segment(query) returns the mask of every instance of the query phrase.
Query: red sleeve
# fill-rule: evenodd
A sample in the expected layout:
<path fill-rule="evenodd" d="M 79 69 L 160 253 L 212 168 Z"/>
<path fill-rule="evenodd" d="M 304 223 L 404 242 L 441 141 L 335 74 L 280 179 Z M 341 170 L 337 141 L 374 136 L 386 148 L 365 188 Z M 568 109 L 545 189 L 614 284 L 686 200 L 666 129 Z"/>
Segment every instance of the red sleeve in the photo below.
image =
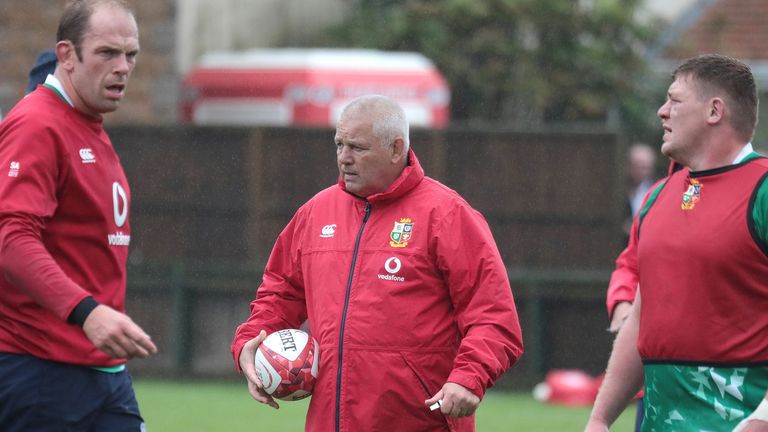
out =
<path fill-rule="evenodd" d="M 279 236 L 268 260 L 261 284 L 257 289 L 256 298 L 250 305 L 250 317 L 236 329 L 234 340 L 231 346 L 231 350 L 238 372 L 240 372 L 239 359 L 240 353 L 245 343 L 257 336 L 263 328 L 268 334 L 286 328 L 299 328 L 300 324 L 306 320 L 307 314 L 300 258 L 300 246 L 298 241 L 303 212 L 300 210 L 294 217 Z"/>
<path fill-rule="evenodd" d="M 627 302 L 632 303 L 635 298 L 635 294 L 638 288 L 639 279 L 638 274 L 637 248 L 639 228 L 639 216 L 642 211 L 633 219 L 628 246 L 620 253 L 616 260 L 615 267 L 610 279 L 606 296 L 606 303 L 609 319 L 612 319 L 613 310 L 618 303 L 623 302 Z M 641 209 L 644 209 L 652 193 L 658 189 L 668 178 L 657 180 L 645 195 Z M 675 162 L 671 162 L 670 167 L 670 172 L 678 166 Z"/>
<path fill-rule="evenodd" d="M 616 260 L 615 268 L 611 275 L 610 281 L 607 290 L 606 303 L 609 319 L 612 318 L 613 310 L 616 305 L 621 302 L 633 302 L 638 285 L 637 244 L 637 238 L 638 218 L 635 216 L 631 230 L 630 237 L 627 247 L 620 253 Z"/>
<path fill-rule="evenodd" d="M 40 223 L 32 218 L 3 216 L 0 220 L 0 267 L 5 278 L 15 286 L 24 291 L 38 304 L 51 311 L 62 320 L 66 320 L 76 305 L 90 294 L 69 278 L 55 261 L 40 239 Z"/>
<path fill-rule="evenodd" d="M 57 207 L 57 191 L 62 183 L 62 177 L 67 175 L 65 166 L 59 164 L 65 157 L 57 146 L 54 132 L 42 125 L 37 116 L 11 116 L 5 120 L 0 131 L 0 214 L 0 270 L 7 279 L 17 287 L 23 290 L 40 305 L 50 310 L 65 320 L 71 311 L 88 293 L 66 276 L 42 242 L 42 232 L 45 220 L 53 216 Z"/>
<path fill-rule="evenodd" d="M 443 274 L 450 293 L 462 339 L 448 381 L 460 384 L 482 398 L 486 390 L 521 356 L 523 349 L 521 330 L 506 270 L 486 221 L 479 213 L 465 205 L 460 205 L 447 216 L 443 218 L 433 241 L 439 269 Z"/>

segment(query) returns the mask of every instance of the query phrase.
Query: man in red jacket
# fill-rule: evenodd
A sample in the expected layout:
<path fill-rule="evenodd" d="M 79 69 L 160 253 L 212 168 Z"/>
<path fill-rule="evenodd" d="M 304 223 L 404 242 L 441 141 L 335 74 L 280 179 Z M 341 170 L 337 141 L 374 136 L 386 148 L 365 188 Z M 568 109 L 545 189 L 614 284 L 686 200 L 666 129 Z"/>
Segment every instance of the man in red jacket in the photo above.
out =
<path fill-rule="evenodd" d="M 264 392 L 254 370 L 254 352 L 267 334 L 283 328 L 295 328 L 308 318 L 311 331 L 321 347 L 319 375 L 307 414 L 306 431 L 474 431 L 474 414 L 486 390 L 521 356 L 523 347 L 518 318 L 506 271 L 485 219 L 452 190 L 425 175 L 409 144 L 408 124 L 401 106 L 384 96 L 365 96 L 352 101 L 341 114 L 335 136 L 339 183 L 322 191 L 301 207 L 277 239 L 247 321 L 238 327 L 231 349 L 238 369 L 244 373 L 251 394 L 257 401 L 278 408 L 273 399 Z"/>
<path fill-rule="evenodd" d="M 44 83 L 18 103 L 0 125 L 0 306 L 0 430 L 5 431 L 144 431 L 144 426 L 125 364 L 129 358 L 145 357 L 157 351 L 149 336 L 125 314 L 126 263 L 130 238 L 129 209 L 130 191 L 123 169 L 102 124 L 102 115 L 118 109 L 139 50 L 138 30 L 134 15 L 122 0 L 79 0 L 68 3 L 60 22 L 55 49 L 57 64 L 54 74 L 48 75 Z"/>

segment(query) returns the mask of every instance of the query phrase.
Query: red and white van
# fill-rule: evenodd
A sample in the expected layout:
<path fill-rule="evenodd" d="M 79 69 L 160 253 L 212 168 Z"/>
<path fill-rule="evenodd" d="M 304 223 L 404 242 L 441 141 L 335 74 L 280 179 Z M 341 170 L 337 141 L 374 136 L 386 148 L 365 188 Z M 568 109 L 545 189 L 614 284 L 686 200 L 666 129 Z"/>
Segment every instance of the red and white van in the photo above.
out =
<path fill-rule="evenodd" d="M 334 126 L 342 109 L 351 99 L 368 94 L 381 94 L 397 100 L 404 109 L 411 125 L 416 127 L 439 128 L 447 126 L 449 119 L 450 90 L 445 80 L 430 60 L 418 53 L 349 49 L 287 49 L 261 49 L 238 52 L 211 53 L 203 56 L 199 65 L 187 74 L 182 85 L 180 114 L 182 122 L 206 125 Z"/>

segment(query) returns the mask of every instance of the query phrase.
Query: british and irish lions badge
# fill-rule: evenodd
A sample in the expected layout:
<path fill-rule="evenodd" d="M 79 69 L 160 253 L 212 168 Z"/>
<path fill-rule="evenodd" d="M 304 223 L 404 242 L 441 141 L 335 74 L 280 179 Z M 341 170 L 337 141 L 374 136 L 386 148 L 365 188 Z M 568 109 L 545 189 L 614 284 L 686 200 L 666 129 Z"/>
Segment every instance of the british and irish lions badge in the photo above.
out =
<path fill-rule="evenodd" d="M 697 179 L 689 179 L 689 185 L 687 189 L 684 193 L 682 197 L 681 210 L 692 210 L 696 204 L 700 199 L 701 190 L 703 186 Z"/>
<path fill-rule="evenodd" d="M 412 238 L 413 228 L 413 221 L 409 218 L 401 218 L 400 220 L 394 223 L 394 227 L 390 235 L 390 247 L 403 248 L 408 245 L 408 241 Z"/>

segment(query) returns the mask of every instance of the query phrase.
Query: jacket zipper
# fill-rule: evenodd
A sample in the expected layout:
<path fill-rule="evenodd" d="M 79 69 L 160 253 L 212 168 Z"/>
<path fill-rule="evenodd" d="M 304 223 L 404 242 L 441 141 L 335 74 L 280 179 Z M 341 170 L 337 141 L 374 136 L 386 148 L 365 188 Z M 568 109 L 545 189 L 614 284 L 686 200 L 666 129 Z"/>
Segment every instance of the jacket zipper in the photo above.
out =
<path fill-rule="evenodd" d="M 335 431 L 340 432 L 340 412 L 342 371 L 343 351 L 343 343 L 346 318 L 354 273 L 354 270 L 359 249 L 361 237 L 371 211 L 371 206 L 369 202 L 366 202 L 365 213 L 362 223 L 356 238 L 354 250 L 352 258 L 349 276 L 346 291 L 340 326 L 337 373 L 337 386 L 335 414 Z"/>

